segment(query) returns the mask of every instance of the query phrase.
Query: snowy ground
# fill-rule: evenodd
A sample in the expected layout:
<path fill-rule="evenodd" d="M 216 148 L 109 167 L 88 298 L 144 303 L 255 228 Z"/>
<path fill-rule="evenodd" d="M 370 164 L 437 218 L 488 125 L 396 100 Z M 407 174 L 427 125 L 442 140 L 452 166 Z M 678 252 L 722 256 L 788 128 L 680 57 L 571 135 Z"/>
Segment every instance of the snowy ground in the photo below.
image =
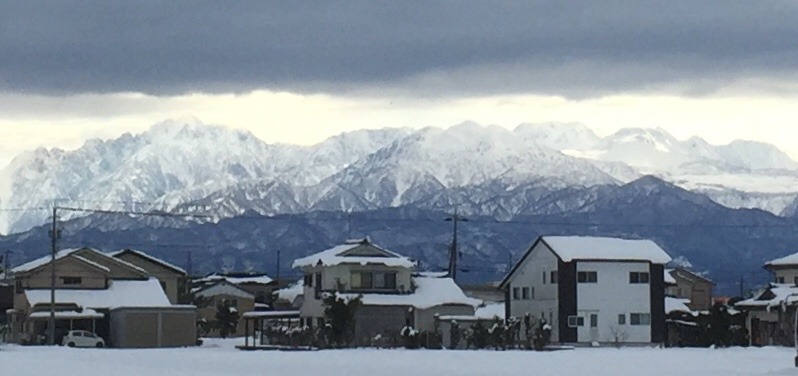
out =
<path fill-rule="evenodd" d="M 352 376 L 465 375 L 589 375 L 593 376 L 614 375 L 694 375 L 796 375 L 798 371 L 793 365 L 794 350 L 782 348 L 748 349 L 670 349 L 630 348 L 618 350 L 613 348 L 581 349 L 549 353 L 514 351 L 421 351 L 399 350 L 333 350 L 314 352 L 245 352 L 233 349 L 231 341 L 211 341 L 201 348 L 149 350 L 82 349 L 0 346 L 0 364 L 4 375 L 24 376 L 57 373 L 61 376 L 110 375 L 119 376 L 168 375 L 348 375 Z"/>

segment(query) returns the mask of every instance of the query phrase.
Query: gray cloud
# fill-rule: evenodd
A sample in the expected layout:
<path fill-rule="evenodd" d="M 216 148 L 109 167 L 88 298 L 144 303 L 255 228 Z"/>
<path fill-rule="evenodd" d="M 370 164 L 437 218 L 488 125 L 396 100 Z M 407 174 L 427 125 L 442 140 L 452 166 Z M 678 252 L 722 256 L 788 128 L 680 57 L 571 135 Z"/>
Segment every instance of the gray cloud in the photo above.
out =
<path fill-rule="evenodd" d="M 0 90 L 53 95 L 129 91 L 168 95 L 190 92 L 245 92 L 257 89 L 345 93 L 388 91 L 431 96 L 521 92 L 581 97 L 673 86 L 692 94 L 711 92 L 734 80 L 752 79 L 782 81 L 798 74 L 798 4 L 794 1 L 588 1 L 437 1 L 331 1 L 315 2 L 269 1 L 214 2 L 152 1 L 121 2 L 111 1 L 20 1 L 0 3 Z"/>

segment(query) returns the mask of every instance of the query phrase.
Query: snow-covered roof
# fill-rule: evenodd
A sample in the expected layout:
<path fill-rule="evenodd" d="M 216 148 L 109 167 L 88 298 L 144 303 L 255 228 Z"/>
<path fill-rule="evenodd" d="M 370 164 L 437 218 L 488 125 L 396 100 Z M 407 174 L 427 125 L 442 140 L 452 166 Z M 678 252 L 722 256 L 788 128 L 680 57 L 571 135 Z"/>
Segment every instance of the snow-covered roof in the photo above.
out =
<path fill-rule="evenodd" d="M 299 295 L 303 295 L 304 291 L 303 280 L 300 280 L 290 286 L 283 289 L 277 290 L 276 294 L 278 299 L 284 300 L 293 303 Z"/>
<path fill-rule="evenodd" d="M 55 289 L 56 304 L 75 304 L 82 308 L 103 309 L 110 309 L 122 307 L 167 307 L 171 305 L 158 280 L 153 278 L 146 280 L 111 280 L 108 288 L 99 290 L 71 289 Z M 50 305 L 50 289 L 29 289 L 24 292 L 30 305 L 45 304 Z"/>
<path fill-rule="evenodd" d="M 787 256 L 766 262 L 764 266 L 785 266 L 798 265 L 798 253 L 794 253 Z"/>
<path fill-rule="evenodd" d="M 665 296 L 665 313 L 669 314 L 673 312 L 680 312 L 689 313 L 696 317 L 697 313 L 698 312 L 694 312 L 686 305 L 690 303 L 689 299 L 670 297 Z"/>
<path fill-rule="evenodd" d="M 735 303 L 735 306 L 740 307 L 763 307 L 767 308 L 780 306 L 782 303 L 787 304 L 795 304 L 798 300 L 798 286 L 790 284 L 771 284 L 769 287 L 760 291 L 751 298 Z"/>
<path fill-rule="evenodd" d="M 183 274 L 187 275 L 186 270 L 175 265 L 167 262 L 163 260 L 150 255 L 142 251 L 130 249 L 125 249 L 110 253 L 110 256 L 117 257 L 125 253 L 129 253 L 134 254 L 140 257 L 148 260 L 154 263 L 160 264 L 168 268 Z"/>
<path fill-rule="evenodd" d="M 331 266 L 343 264 L 362 264 L 360 265 L 375 264 L 411 268 L 415 266 L 415 262 L 406 257 L 380 247 L 372 243 L 367 239 L 361 239 L 349 240 L 345 244 L 339 245 L 318 253 L 295 260 L 292 267 L 297 268 L 320 265 L 325 266 Z M 365 246 L 372 254 L 363 254 L 359 252 L 347 253 Z"/>
<path fill-rule="evenodd" d="M 638 240 L 604 237 L 570 236 L 545 236 L 541 239 L 565 262 L 576 260 L 600 260 L 645 261 L 657 264 L 667 264 L 672 258 L 661 248 L 651 240 Z"/>
<path fill-rule="evenodd" d="M 483 319 L 492 319 L 498 317 L 504 320 L 505 314 L 505 303 L 491 303 L 477 308 L 474 315 L 476 318 Z"/>
<path fill-rule="evenodd" d="M 415 292 L 411 294 L 359 294 L 363 305 L 391 306 L 410 306 L 420 309 L 426 309 L 442 305 L 468 305 L 477 307 L 484 303 L 480 300 L 467 297 L 451 278 L 437 278 L 415 277 L 411 279 L 416 286 Z M 351 298 L 357 297 L 358 294 L 341 294 L 346 297 Z"/>
<path fill-rule="evenodd" d="M 194 281 L 200 283 L 204 283 L 215 282 L 223 280 L 233 284 L 259 284 L 266 285 L 272 283 L 274 280 L 265 274 L 261 274 L 249 276 L 235 277 L 228 276 L 217 274 L 212 274 Z"/>
<path fill-rule="evenodd" d="M 243 314 L 242 318 L 296 318 L 300 317 L 300 311 L 251 311 Z"/>
<path fill-rule="evenodd" d="M 798 286 L 790 284 L 771 284 L 769 287 L 760 291 L 751 298 L 735 303 L 735 306 L 748 307 L 767 307 L 765 308 L 779 306 L 783 303 L 788 304 L 793 304 L 798 302 Z"/>
<path fill-rule="evenodd" d="M 210 297 L 224 295 L 234 296 L 245 299 L 253 299 L 256 297 L 251 293 L 226 280 L 221 280 L 213 284 L 199 289 L 195 294 L 202 297 Z"/>
<path fill-rule="evenodd" d="M 676 285 L 677 283 L 676 279 L 675 279 L 671 273 L 674 272 L 674 269 L 664 269 L 664 283 L 670 285 Z"/>
<path fill-rule="evenodd" d="M 25 273 L 38 268 L 49 263 L 53 257 L 48 254 L 48 255 L 34 260 L 11 269 L 12 273 Z M 67 249 L 61 250 L 55 254 L 55 259 L 58 260 L 64 258 L 81 249 L 79 248 L 73 248 L 71 249 Z"/>
<path fill-rule="evenodd" d="M 91 309 L 84 309 L 81 311 L 55 311 L 55 318 L 60 319 L 100 319 L 104 318 L 104 314 L 103 314 Z M 50 317 L 50 311 L 41 311 L 39 312 L 30 313 L 29 318 L 39 319 L 46 318 Z"/>
<path fill-rule="evenodd" d="M 71 257 L 92 266 L 108 272 L 111 270 L 108 267 L 84 257 L 75 254 L 82 251 L 96 255 L 102 259 L 106 259 L 113 263 L 119 264 L 134 270 L 144 276 L 150 275 L 144 269 L 120 259 L 115 258 L 109 255 L 92 248 L 84 247 L 82 248 L 74 248 L 62 250 L 56 253 L 55 260 L 57 261 L 67 257 Z M 18 266 L 12 269 L 12 273 L 26 273 L 48 264 L 52 261 L 52 256 L 48 255 Z"/>

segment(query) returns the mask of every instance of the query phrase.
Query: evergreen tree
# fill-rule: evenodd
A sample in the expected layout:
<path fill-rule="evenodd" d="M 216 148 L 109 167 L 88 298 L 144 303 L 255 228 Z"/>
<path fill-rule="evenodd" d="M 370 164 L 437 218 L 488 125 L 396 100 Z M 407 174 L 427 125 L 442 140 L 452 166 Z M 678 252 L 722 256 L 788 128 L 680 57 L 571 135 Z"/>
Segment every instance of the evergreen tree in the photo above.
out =
<path fill-rule="evenodd" d="M 239 319 L 239 315 L 237 311 L 228 301 L 225 301 L 221 304 L 217 305 L 217 310 L 213 326 L 218 330 L 221 337 L 226 338 L 231 334 L 235 334 L 237 329 Z"/>
<path fill-rule="evenodd" d="M 330 328 L 331 341 L 338 346 L 348 346 L 354 341 L 355 319 L 355 312 L 361 304 L 360 297 L 348 300 L 348 301 L 334 294 L 332 294 L 324 298 L 325 312 L 325 316 Z"/>

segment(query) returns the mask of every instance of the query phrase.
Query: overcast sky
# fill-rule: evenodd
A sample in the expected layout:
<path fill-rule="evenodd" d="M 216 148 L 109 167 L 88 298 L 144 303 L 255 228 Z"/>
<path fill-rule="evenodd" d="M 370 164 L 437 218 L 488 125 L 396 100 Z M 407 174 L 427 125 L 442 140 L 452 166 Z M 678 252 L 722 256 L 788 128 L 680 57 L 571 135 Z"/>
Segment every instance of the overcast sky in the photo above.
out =
<path fill-rule="evenodd" d="M 39 146 L 74 148 L 90 137 L 114 137 L 127 131 L 139 132 L 166 118 L 195 116 L 207 122 L 248 129 L 267 141 L 311 143 L 345 130 L 391 126 L 448 126 L 468 119 L 512 127 L 522 122 L 580 121 L 604 135 L 622 127 L 663 127 L 682 139 L 696 134 L 718 144 L 741 138 L 770 141 L 798 158 L 798 1 L 484 1 L 335 1 L 311 2 L 263 1 L 214 2 L 150 1 L 123 2 L 99 1 L 0 1 L 0 168 L 19 152 Z"/>

